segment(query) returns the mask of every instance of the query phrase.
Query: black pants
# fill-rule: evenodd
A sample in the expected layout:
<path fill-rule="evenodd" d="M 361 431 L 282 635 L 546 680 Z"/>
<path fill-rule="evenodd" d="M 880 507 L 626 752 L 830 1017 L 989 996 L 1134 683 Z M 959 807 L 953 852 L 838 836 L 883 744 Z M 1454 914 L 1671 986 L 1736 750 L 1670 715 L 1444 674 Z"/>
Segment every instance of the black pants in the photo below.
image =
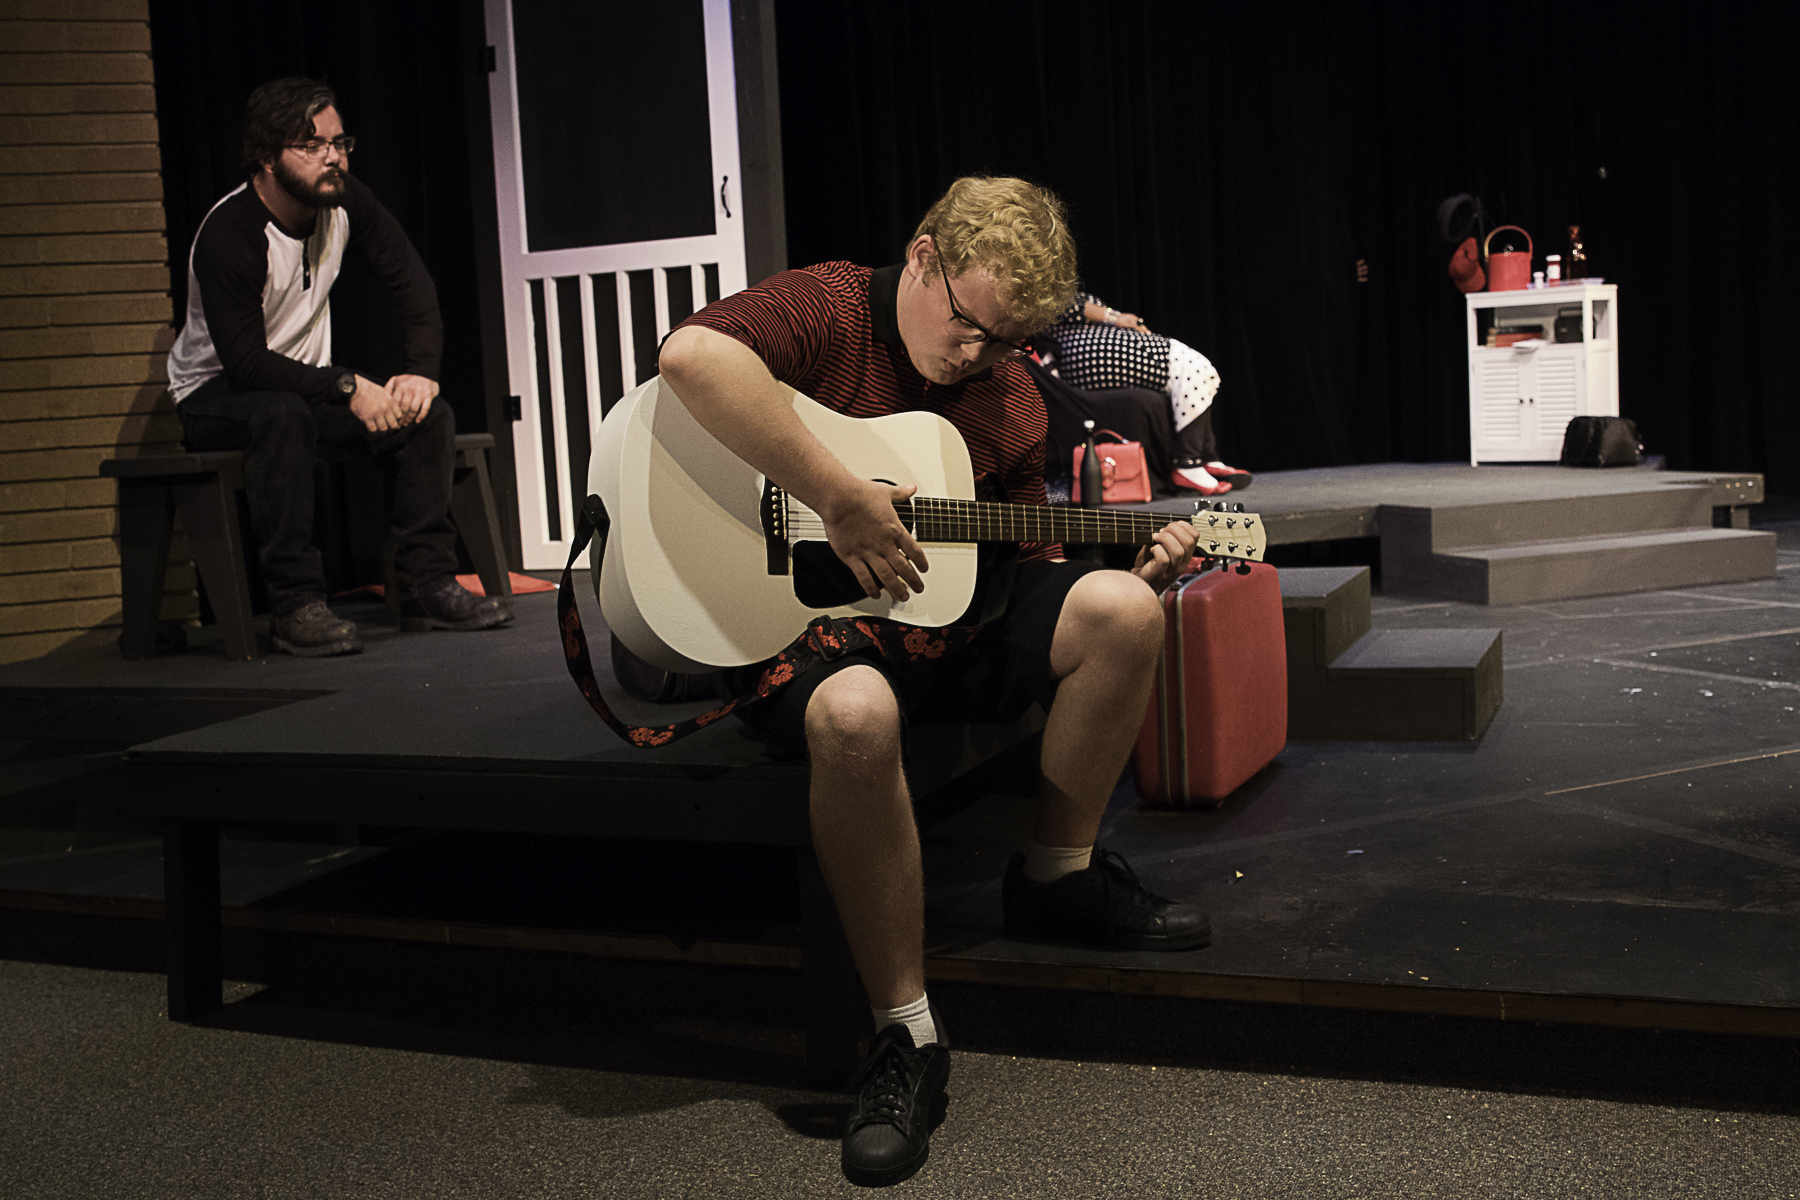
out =
<path fill-rule="evenodd" d="M 272 613 L 285 614 L 326 593 L 320 552 L 313 543 L 314 469 L 318 444 L 364 444 L 395 473 L 394 501 L 390 531 L 397 543 L 395 565 L 403 589 L 408 592 L 456 572 L 455 532 L 449 518 L 456 424 L 449 405 L 435 400 L 423 422 L 373 435 L 345 405 L 313 404 L 290 392 L 238 392 L 220 375 L 187 396 L 177 407 L 185 445 L 192 451 L 243 450 L 247 497 Z"/>
<path fill-rule="evenodd" d="M 1177 454 L 1179 458 L 1192 458 L 1202 463 L 1220 460 L 1212 422 L 1213 407 L 1209 405 L 1205 410 L 1185 427 L 1176 433 Z"/>

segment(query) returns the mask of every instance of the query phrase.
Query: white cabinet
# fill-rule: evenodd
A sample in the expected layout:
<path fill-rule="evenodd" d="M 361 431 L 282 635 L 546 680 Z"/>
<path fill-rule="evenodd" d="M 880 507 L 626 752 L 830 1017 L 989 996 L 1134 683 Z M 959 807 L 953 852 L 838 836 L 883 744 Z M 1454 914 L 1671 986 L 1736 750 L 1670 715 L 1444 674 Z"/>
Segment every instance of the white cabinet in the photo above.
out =
<path fill-rule="evenodd" d="M 1467 298 L 1471 462 L 1554 461 L 1559 458 L 1565 427 L 1577 415 L 1617 415 L 1617 286 L 1574 284 L 1562 287 L 1468 294 Z M 1557 320 L 1562 317 L 1564 340 L 1558 341 Z"/>

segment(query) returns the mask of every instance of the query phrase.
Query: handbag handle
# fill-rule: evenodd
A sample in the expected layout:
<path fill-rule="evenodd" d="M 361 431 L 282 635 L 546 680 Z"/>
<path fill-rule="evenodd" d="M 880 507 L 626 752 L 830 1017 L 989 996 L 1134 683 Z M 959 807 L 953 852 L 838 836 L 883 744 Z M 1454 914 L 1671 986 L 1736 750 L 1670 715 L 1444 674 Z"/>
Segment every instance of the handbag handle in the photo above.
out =
<path fill-rule="evenodd" d="M 1130 441 L 1115 431 L 1108 429 L 1099 429 L 1095 431 L 1096 444 L 1099 444 L 1099 436 L 1102 434 L 1110 435 L 1113 443 L 1125 444 Z"/>
<path fill-rule="evenodd" d="M 1497 228 L 1488 233 L 1482 244 L 1482 256 L 1485 260 L 1489 255 L 1489 244 L 1495 235 L 1506 230 L 1514 230 L 1524 235 L 1527 240 L 1527 254 L 1535 253 L 1530 233 L 1517 225 L 1505 225 Z"/>

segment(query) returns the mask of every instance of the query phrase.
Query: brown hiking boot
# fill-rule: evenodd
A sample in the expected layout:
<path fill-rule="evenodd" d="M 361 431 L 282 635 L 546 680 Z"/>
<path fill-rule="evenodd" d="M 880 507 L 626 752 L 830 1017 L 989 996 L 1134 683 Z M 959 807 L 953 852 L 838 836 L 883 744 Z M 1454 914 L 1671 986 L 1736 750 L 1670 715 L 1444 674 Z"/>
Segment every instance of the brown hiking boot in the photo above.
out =
<path fill-rule="evenodd" d="M 271 636 L 276 649 L 287 654 L 304 657 L 316 657 L 358 653 L 363 649 L 355 624 L 332 613 L 323 599 L 312 599 L 295 610 L 274 616 L 271 621 Z"/>
<path fill-rule="evenodd" d="M 498 598 L 476 596 L 457 583 L 454 577 L 448 576 L 415 590 L 413 597 L 403 606 L 401 628 L 406 631 L 448 630 L 465 631 L 487 629 L 505 625 L 513 619 L 513 612 Z"/>

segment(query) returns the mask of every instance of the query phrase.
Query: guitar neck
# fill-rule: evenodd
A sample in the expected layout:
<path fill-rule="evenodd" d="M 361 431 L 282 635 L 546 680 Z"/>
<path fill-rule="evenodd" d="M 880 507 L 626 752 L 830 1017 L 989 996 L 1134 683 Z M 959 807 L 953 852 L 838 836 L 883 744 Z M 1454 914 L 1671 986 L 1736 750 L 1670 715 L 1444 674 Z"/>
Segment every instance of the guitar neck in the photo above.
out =
<path fill-rule="evenodd" d="M 1172 520 L 1185 519 L 1175 514 L 1085 507 L 1008 504 L 915 496 L 910 503 L 896 507 L 920 542 L 1032 542 L 1086 544 L 1147 544 Z M 1186 518 L 1201 532 L 1201 552 L 1229 557 L 1260 558 L 1264 543 L 1259 515 L 1201 510 Z"/>

